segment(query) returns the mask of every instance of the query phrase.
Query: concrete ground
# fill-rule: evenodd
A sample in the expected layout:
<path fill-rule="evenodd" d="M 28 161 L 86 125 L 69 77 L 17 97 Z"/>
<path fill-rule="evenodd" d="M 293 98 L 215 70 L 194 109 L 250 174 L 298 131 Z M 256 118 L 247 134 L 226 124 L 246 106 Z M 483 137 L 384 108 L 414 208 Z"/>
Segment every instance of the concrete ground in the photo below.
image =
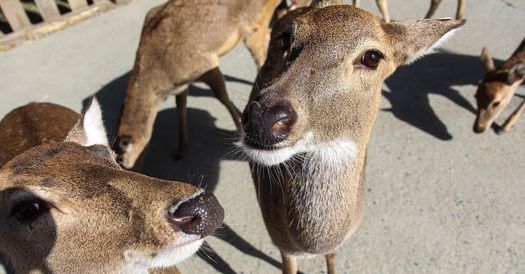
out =
<path fill-rule="evenodd" d="M 501 61 L 509 56 L 525 35 L 525 2 L 520 0 L 496 0 L 492 1 L 468 1 L 466 15 L 468 22 L 438 53 L 424 58 L 412 65 L 399 70 L 385 82 L 382 105 L 369 149 L 366 207 L 363 224 L 338 252 L 337 269 L 339 273 L 525 273 L 525 116 L 520 120 L 512 131 L 500 136 L 490 130 L 479 136 L 472 132 L 475 104 L 473 95 L 482 72 L 478 56 L 483 46 L 489 47 L 495 58 Z M 175 149 L 177 132 L 173 98 L 164 103 L 157 119 L 152 144 L 144 172 L 148 175 L 206 185 L 208 190 L 213 190 L 226 210 L 225 227 L 208 239 L 209 246 L 179 266 L 183 273 L 279 273 L 280 253 L 271 243 L 263 224 L 246 162 L 231 156 L 234 148 L 231 142 L 234 126 L 227 112 L 206 87 L 198 85 L 189 94 L 190 155 L 181 162 L 171 161 Z M 132 66 L 145 11 L 163 1 L 135 0 L 130 4 L 0 55 L 0 118 L 15 107 L 34 101 L 46 101 L 58 103 L 80 111 L 83 100 L 94 94 L 102 101 L 107 122 L 114 132 L 129 73 Z M 256 70 L 247 50 L 241 45 L 222 59 L 221 68 L 228 80 L 227 85 L 231 96 L 239 108 L 244 108 Z M 390 12 L 393 19 L 421 18 L 425 13 L 430 1 L 389 0 Z M 299 260 L 302 273 L 324 273 L 325 269 L 323 257 Z M 435 16 L 454 16 L 456 1 L 444 1 Z M 496 122 L 501 123 L 523 98 L 525 91 L 523 85 L 502 117 Z M 363 7 L 378 15 L 373 0 L 363 2 Z"/>

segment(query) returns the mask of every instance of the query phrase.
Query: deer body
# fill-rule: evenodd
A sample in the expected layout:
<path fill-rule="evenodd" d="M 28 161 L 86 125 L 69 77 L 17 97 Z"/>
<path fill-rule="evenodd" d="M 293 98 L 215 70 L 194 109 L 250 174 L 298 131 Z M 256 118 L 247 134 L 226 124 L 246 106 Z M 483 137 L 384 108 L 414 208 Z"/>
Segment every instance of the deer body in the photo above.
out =
<path fill-rule="evenodd" d="M 80 117 L 79 114 L 67 108 L 57 105 L 49 103 L 30 103 L 30 104 L 17 108 L 8 113 L 0 122 L 0 140 L 3 140 L 0 144 L 0 167 L 14 157 L 32 147 L 52 142 L 60 142 L 65 139 L 69 130 L 73 127 Z"/>
<path fill-rule="evenodd" d="M 380 22 L 378 18 L 360 9 L 343 5 L 339 1 L 321 0 L 312 3 L 311 7 L 292 11 L 281 19 L 273 28 L 267 61 L 260 72 L 248 103 L 243 114 L 243 130 L 241 146 L 251 161 L 250 165 L 257 195 L 265 223 L 274 244 L 280 249 L 283 259 L 283 273 L 293 273 L 297 271 L 296 256 L 311 254 L 325 254 L 329 273 L 333 273 L 336 248 L 357 229 L 363 214 L 363 205 L 367 146 L 380 104 L 382 82 L 400 65 L 407 64 L 427 51 L 447 33 L 461 25 L 463 21 L 443 19 L 399 22 L 389 24 Z"/>
<path fill-rule="evenodd" d="M 477 113 L 474 125 L 474 132 L 481 133 L 491 126 L 494 121 L 502 111 L 510 102 L 514 94 L 525 78 L 525 38 L 511 56 L 502 64 L 497 69 L 487 48 L 482 49 L 481 60 L 485 70 L 485 74 L 476 92 L 477 108 Z M 514 125 L 518 118 L 525 109 L 525 99 L 505 122 L 502 127 L 502 131 L 508 131 Z"/>
<path fill-rule="evenodd" d="M 180 129 L 177 157 L 182 157 L 185 153 L 187 145 L 186 112 L 187 89 L 190 84 L 196 81 L 204 82 L 209 86 L 219 100 L 226 106 L 238 128 L 240 127 L 240 113 L 230 100 L 226 91 L 224 79 L 218 67 L 220 57 L 228 52 L 242 39 L 259 67 L 264 63 L 269 34 L 268 27 L 279 0 L 202 0 L 196 1 L 172 0 L 149 11 L 146 17 L 134 66 L 128 85 L 128 89 L 118 131 L 115 149 L 121 159 L 121 164 L 127 168 L 132 168 L 150 139 L 158 105 L 170 95 L 175 95 Z"/>
<path fill-rule="evenodd" d="M 200 189 L 184 183 L 163 181 L 123 170 L 117 164 L 113 152 L 109 149 L 97 101 L 93 101 L 88 109 L 68 131 L 54 130 L 43 128 L 43 132 L 33 131 L 33 140 L 37 140 L 47 132 L 54 132 L 62 135 L 66 140 L 45 143 L 42 139 L 34 144 L 40 144 L 21 152 L 0 168 L 0 253 L 6 255 L 15 273 L 147 273 L 150 269 L 158 272 L 178 273 L 174 265 L 188 257 L 198 250 L 205 236 L 222 223 L 223 211 L 214 197 Z M 34 115 L 45 115 L 49 123 L 65 126 L 69 125 L 68 117 L 72 118 L 79 115 L 65 108 L 50 104 L 30 104 L 12 112 L 5 118 L 11 121 L 35 121 Z M 10 129 L 16 131 L 27 127 L 25 123 L 11 123 Z M 32 125 L 34 129 L 40 127 L 44 125 Z"/>

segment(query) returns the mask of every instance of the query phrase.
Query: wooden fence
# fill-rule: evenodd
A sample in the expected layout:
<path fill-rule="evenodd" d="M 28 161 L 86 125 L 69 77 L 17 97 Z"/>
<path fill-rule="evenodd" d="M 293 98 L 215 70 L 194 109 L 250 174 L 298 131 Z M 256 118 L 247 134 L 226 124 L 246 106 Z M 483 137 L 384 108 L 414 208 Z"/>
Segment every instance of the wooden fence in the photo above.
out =
<path fill-rule="evenodd" d="M 30 41 L 85 19 L 95 14 L 109 10 L 117 5 L 129 2 L 129 0 L 54 0 L 0 0 L 0 7 L 3 18 L 8 24 L 11 30 L 0 30 L 0 51 L 8 49 L 26 41 Z M 27 12 L 32 12 L 33 17 L 37 16 L 39 20 L 31 20 Z M 30 21 L 37 21 L 36 23 Z"/>

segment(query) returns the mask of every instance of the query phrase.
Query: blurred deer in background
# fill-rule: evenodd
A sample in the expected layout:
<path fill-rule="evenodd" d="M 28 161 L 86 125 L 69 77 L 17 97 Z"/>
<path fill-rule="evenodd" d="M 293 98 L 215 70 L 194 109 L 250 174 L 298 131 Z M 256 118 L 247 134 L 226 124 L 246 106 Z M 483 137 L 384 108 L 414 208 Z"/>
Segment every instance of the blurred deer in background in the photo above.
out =
<path fill-rule="evenodd" d="M 258 68 L 262 65 L 265 59 L 269 35 L 269 25 L 280 0 L 228 0 L 220 1 L 204 0 L 198 1 L 172 0 L 150 10 L 146 16 L 139 47 L 129 83 L 116 140 L 113 148 L 119 156 L 119 161 L 122 166 L 129 169 L 133 167 L 150 140 L 159 105 L 170 95 L 175 95 L 179 126 L 179 138 L 176 159 L 185 156 L 188 141 L 187 128 L 187 104 L 188 86 L 194 82 L 203 82 L 208 85 L 218 99 L 228 110 L 237 128 L 240 128 L 240 112 L 229 99 L 223 75 L 219 68 L 219 58 L 233 49 L 241 39 L 251 53 Z"/>
<path fill-rule="evenodd" d="M 512 55 L 502 64 L 496 68 L 493 60 L 487 48 L 483 48 L 481 55 L 481 59 L 485 72 L 483 79 L 479 85 L 475 96 L 478 108 L 476 118 L 473 129 L 475 133 L 482 133 L 492 124 L 506 106 L 509 104 L 517 89 L 524 80 L 525 76 L 525 38 Z M 525 109 L 525 99 L 504 123 L 501 128 L 502 132 L 510 130 Z"/>
<path fill-rule="evenodd" d="M 272 31 L 268 57 L 258 76 L 248 103 L 243 114 L 243 129 L 240 146 L 249 158 L 252 175 L 264 221 L 273 243 L 279 248 L 283 261 L 283 273 L 297 273 L 296 257 L 312 254 L 322 254 L 326 256 L 328 273 L 334 273 L 336 250 L 357 228 L 362 218 L 367 148 L 370 136 L 379 108 L 383 81 L 399 66 L 407 64 L 420 57 L 442 41 L 446 35 L 463 24 L 462 20 L 440 19 L 384 23 L 368 12 L 351 6 L 344 5 L 338 0 L 313 1 L 309 8 L 298 9 L 287 14 L 277 23 Z"/>
<path fill-rule="evenodd" d="M 213 195 L 188 184 L 159 180 L 121 169 L 109 147 L 98 104 L 94 100 L 82 116 L 66 108 L 51 104 L 30 104 L 12 111 L 0 123 L 0 127 L 3 137 L 23 136 L 21 139 L 11 138 L 3 139 L 2 155 L 11 155 L 0 169 L 0 253 L 6 255 L 15 273 L 148 273 L 148 271 L 178 273 L 175 264 L 187 258 L 198 250 L 206 236 L 223 223 L 224 211 Z M 24 147 L 19 142 L 36 145 L 16 155 L 9 154 L 18 150 L 9 149 L 5 154 L 5 142 L 16 148 Z M 64 137 L 65 141 L 58 141 L 57 137 Z"/>

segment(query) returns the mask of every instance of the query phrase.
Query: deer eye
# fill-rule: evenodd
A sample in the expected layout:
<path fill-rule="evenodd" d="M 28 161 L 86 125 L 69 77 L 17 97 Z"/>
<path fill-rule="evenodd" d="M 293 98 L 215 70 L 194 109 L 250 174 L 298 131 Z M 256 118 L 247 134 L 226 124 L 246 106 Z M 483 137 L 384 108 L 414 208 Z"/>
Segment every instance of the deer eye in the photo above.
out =
<path fill-rule="evenodd" d="M 364 53 L 361 59 L 361 64 L 366 67 L 370 69 L 375 70 L 378 66 L 382 58 L 383 59 L 384 58 L 383 54 L 376 50 L 370 50 Z"/>
<path fill-rule="evenodd" d="M 25 224 L 30 224 L 33 222 L 45 213 L 49 211 L 49 207 L 44 201 L 40 200 L 26 200 L 28 201 L 23 201 L 16 204 L 13 208 L 11 212 L 11 216 L 17 219 L 20 223 Z"/>
<path fill-rule="evenodd" d="M 495 108 L 499 106 L 501 102 L 502 101 L 497 101 L 493 103 L 492 106 L 493 107 Z"/>

